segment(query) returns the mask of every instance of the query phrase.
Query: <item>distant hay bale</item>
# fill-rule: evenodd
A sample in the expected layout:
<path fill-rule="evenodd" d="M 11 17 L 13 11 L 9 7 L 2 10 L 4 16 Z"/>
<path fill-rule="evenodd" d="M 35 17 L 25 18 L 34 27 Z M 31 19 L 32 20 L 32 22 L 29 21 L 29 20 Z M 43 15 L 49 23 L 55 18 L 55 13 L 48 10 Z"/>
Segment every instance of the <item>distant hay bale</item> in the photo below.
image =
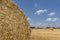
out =
<path fill-rule="evenodd" d="M 55 29 L 53 28 L 48 28 L 53 31 Z"/>
<path fill-rule="evenodd" d="M 6 0 L 0 0 L 0 40 L 29 40 L 30 38 L 30 27 L 28 22 L 27 19 L 22 11 L 13 3 L 12 4 L 10 0 L 9 2 Z"/>

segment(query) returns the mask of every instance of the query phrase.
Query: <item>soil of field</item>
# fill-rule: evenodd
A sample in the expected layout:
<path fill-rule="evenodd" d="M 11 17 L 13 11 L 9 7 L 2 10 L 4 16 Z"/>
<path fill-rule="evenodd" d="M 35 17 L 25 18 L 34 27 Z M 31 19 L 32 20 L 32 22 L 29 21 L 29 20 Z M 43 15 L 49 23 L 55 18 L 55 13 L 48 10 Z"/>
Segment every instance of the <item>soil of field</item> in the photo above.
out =
<path fill-rule="evenodd" d="M 31 40 L 60 40 L 60 29 L 56 29 L 52 30 L 48 29 L 31 29 Z"/>

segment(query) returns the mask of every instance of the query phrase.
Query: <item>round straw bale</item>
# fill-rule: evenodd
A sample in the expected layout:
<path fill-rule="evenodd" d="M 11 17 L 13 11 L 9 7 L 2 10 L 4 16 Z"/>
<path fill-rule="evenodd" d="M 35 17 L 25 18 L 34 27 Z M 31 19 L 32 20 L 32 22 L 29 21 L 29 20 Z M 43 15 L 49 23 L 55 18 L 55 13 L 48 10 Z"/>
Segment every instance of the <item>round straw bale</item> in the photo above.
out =
<path fill-rule="evenodd" d="M 15 4 L 10 1 L 4 0 L 0 0 L 0 40 L 29 40 L 30 38 L 30 26 L 25 15 L 22 10 L 18 8 Z"/>

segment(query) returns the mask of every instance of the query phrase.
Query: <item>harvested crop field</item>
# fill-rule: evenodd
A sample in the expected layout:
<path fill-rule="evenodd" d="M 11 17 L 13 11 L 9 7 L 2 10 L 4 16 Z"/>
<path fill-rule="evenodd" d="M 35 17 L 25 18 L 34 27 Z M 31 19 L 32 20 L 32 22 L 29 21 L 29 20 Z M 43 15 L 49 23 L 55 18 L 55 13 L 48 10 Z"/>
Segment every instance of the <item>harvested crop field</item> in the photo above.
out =
<path fill-rule="evenodd" d="M 31 40 L 60 40 L 60 29 L 56 29 L 52 30 L 48 29 L 31 29 L 32 33 L 31 31 Z"/>

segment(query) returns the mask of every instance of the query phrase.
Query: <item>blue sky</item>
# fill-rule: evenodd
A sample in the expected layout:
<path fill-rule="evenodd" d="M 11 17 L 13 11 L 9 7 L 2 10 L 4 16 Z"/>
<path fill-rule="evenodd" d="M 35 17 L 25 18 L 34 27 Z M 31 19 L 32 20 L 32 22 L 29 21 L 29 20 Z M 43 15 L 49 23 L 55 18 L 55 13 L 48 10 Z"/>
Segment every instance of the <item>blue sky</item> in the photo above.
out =
<path fill-rule="evenodd" d="M 13 0 L 18 6 L 20 8 L 23 10 L 26 16 L 28 21 L 30 22 L 28 23 L 32 26 L 39 27 L 45 27 L 49 26 L 52 27 L 52 26 L 56 27 L 60 27 L 60 0 Z"/>

